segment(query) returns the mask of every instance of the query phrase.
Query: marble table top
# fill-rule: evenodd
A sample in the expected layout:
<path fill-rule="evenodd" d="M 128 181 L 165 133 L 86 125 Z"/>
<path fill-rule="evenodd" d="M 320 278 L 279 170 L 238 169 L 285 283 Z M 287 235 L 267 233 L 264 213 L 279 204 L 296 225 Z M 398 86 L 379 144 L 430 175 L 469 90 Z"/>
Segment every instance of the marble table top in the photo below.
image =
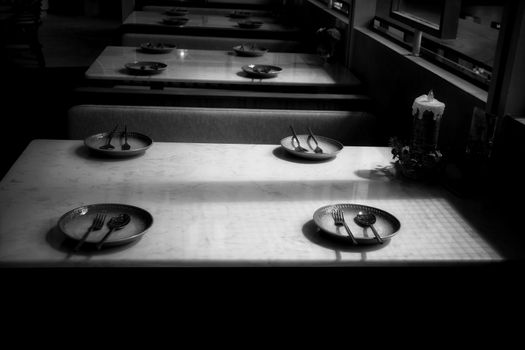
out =
<path fill-rule="evenodd" d="M 345 147 L 334 160 L 314 163 L 289 156 L 278 145 L 171 143 L 156 143 L 142 156 L 126 159 L 107 159 L 94 157 L 85 148 L 82 141 L 67 140 L 33 140 L 0 183 L 0 266 L 274 266 L 349 266 L 434 263 L 481 263 L 503 261 L 504 257 L 486 238 L 479 222 L 473 223 L 459 208 L 454 200 L 443 189 L 400 181 L 383 170 L 390 165 L 390 149 L 379 147 Z M 56 227 L 58 219 L 65 213 L 77 207 L 96 203 L 122 203 L 140 207 L 152 213 L 154 224 L 141 239 L 132 244 L 99 252 L 71 254 L 66 238 Z M 313 214 L 319 207 L 340 203 L 359 203 L 388 211 L 401 221 L 401 229 L 391 240 L 382 245 L 354 247 L 331 241 L 314 223 Z"/>
<path fill-rule="evenodd" d="M 204 84 L 217 84 L 223 87 L 240 85 L 249 89 L 262 87 L 310 89 L 316 91 L 320 89 L 337 91 L 351 89 L 360 85 L 360 81 L 346 68 L 339 64 L 326 63 L 316 54 L 298 53 L 269 52 L 260 57 L 239 57 L 233 51 L 207 50 L 195 50 L 177 49 L 165 54 L 150 54 L 141 52 L 140 48 L 132 47 L 108 46 L 103 51 L 91 65 L 85 73 L 86 78 L 92 81 L 110 81 L 116 83 L 152 84 L 159 83 L 167 86 L 188 83 L 193 85 Z M 131 75 L 125 68 L 125 64 L 133 61 L 155 61 L 167 64 L 167 69 L 157 74 L 151 75 Z M 282 70 L 276 77 L 265 79 L 252 79 L 244 74 L 242 67 L 249 64 L 259 64 L 280 66 Z"/>

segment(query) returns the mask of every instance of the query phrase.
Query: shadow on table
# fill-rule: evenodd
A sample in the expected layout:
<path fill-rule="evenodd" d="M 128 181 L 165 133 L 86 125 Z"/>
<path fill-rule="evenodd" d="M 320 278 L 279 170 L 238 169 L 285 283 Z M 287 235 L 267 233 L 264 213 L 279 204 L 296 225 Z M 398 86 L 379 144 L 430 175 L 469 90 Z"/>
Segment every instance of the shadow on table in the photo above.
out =
<path fill-rule="evenodd" d="M 314 164 L 325 163 L 333 161 L 336 158 L 318 159 L 309 159 L 298 157 L 294 155 L 287 152 L 283 147 L 279 146 L 272 151 L 273 155 L 279 159 L 295 163 L 308 164 Z"/>
<path fill-rule="evenodd" d="M 76 252 L 72 252 L 78 241 L 70 238 L 63 233 L 56 225 L 46 234 L 46 240 L 48 244 L 58 251 L 62 252 L 67 254 L 65 258 L 66 261 L 73 256 L 83 256 L 88 257 L 94 255 L 100 255 L 112 253 L 124 250 L 136 244 L 140 241 L 140 238 L 127 244 L 115 246 L 107 246 L 100 250 L 97 250 L 95 244 L 91 243 L 86 243 Z"/>
<path fill-rule="evenodd" d="M 373 169 L 361 169 L 355 171 L 356 176 L 365 179 L 371 180 L 392 179 L 398 177 L 393 166 L 380 166 Z"/>
<path fill-rule="evenodd" d="M 346 236 L 338 236 L 326 233 L 320 229 L 318 227 L 313 220 L 309 220 L 302 228 L 303 235 L 311 242 L 324 248 L 332 250 L 336 253 L 337 260 L 340 260 L 340 251 L 362 253 L 362 260 L 366 260 L 366 252 L 376 251 L 385 247 L 390 243 L 390 240 L 385 241 L 383 244 L 355 245 L 351 242 L 350 238 Z"/>
<path fill-rule="evenodd" d="M 87 159 L 95 159 L 99 161 L 117 162 L 142 157 L 145 153 L 136 154 L 136 155 L 125 156 L 119 157 L 121 156 L 111 156 L 103 153 L 99 153 L 90 149 L 83 145 L 78 147 L 75 151 L 75 155 L 82 158 Z"/>
<path fill-rule="evenodd" d="M 251 79 L 253 83 L 257 81 L 262 82 L 262 80 L 267 80 L 276 78 L 278 76 L 266 77 L 256 77 L 252 76 L 247 73 L 243 71 L 236 72 L 237 76 L 249 79 Z"/>

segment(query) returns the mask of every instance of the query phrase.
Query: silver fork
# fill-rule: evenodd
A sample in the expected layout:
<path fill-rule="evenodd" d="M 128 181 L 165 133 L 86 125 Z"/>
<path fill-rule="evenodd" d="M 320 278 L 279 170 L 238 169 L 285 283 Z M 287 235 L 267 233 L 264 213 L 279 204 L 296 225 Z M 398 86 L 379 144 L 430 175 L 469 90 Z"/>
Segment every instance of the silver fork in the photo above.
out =
<path fill-rule="evenodd" d="M 293 127 L 290 124 L 290 128 L 293 134 L 292 141 L 292 145 L 298 153 L 299 152 L 307 152 L 308 150 L 302 147 Z M 293 141 L 294 137 L 297 143 L 297 147 L 293 146 Z"/>
<path fill-rule="evenodd" d="M 92 223 L 88 230 L 83 236 L 76 246 L 75 245 L 74 251 L 78 251 L 80 248 L 84 243 L 92 231 L 96 231 L 100 230 L 103 226 L 106 218 L 106 214 L 100 213 L 98 213 Z"/>
<path fill-rule="evenodd" d="M 344 215 L 342 210 L 338 207 L 334 207 L 331 212 L 331 214 L 334 220 L 335 226 L 339 226 L 343 225 L 345 228 L 353 243 L 357 245 L 358 243 L 352 233 L 350 229 L 346 223 L 344 219 Z"/>

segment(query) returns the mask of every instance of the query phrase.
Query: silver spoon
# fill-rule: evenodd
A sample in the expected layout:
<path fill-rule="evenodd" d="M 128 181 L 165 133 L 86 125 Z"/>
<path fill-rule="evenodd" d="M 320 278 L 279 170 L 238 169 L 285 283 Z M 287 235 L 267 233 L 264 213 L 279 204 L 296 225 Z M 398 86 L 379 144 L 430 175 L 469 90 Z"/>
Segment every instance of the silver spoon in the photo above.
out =
<path fill-rule="evenodd" d="M 313 140 L 314 141 L 316 146 L 314 150 L 315 153 L 323 153 L 323 150 L 319 147 L 318 142 L 315 137 L 310 127 L 308 127 L 308 129 L 310 136 Z"/>
<path fill-rule="evenodd" d="M 131 218 L 128 214 L 121 214 L 119 215 L 111 218 L 107 224 L 108 228 L 110 229 L 102 239 L 97 245 L 97 249 L 100 250 L 107 239 L 114 230 L 122 228 L 130 222 Z"/>
<path fill-rule="evenodd" d="M 294 147 L 296 152 L 305 152 L 309 151 L 300 145 L 300 142 L 294 129 L 290 124 L 290 128 L 293 134 L 292 141 L 291 139 L 292 144 L 292 147 Z M 295 139 L 297 143 L 297 147 L 293 146 L 293 138 L 294 139 Z"/>
<path fill-rule="evenodd" d="M 115 132 L 116 132 L 118 125 L 116 125 L 114 129 L 109 133 L 106 144 L 105 145 L 98 147 L 101 149 L 114 149 L 114 146 L 111 145 L 111 141 Z"/>
<path fill-rule="evenodd" d="M 374 235 L 379 243 L 383 243 L 383 240 L 376 230 L 373 225 L 376 221 L 376 218 L 374 214 L 370 213 L 365 213 L 361 211 L 360 211 L 354 219 L 354 220 L 359 226 L 364 227 L 369 227 L 371 228 Z"/>

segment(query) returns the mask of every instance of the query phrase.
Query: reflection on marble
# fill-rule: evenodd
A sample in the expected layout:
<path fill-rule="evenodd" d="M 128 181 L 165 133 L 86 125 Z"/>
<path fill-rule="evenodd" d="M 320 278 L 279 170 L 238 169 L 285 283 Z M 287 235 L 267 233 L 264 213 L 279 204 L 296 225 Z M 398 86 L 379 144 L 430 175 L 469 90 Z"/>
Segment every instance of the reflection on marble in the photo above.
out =
<path fill-rule="evenodd" d="M 157 54 L 153 56 L 142 52 L 134 47 L 125 47 L 107 46 L 86 72 L 86 78 L 94 80 L 112 80 L 118 82 L 132 81 L 146 83 L 186 83 L 197 84 L 201 83 L 259 85 L 314 87 L 326 87 L 342 89 L 354 87 L 360 84 L 359 80 L 347 69 L 341 65 L 324 63 L 322 59 L 315 54 L 270 52 L 260 57 L 240 57 L 228 51 L 212 50 L 193 50 L 177 49 L 165 54 Z M 158 74 L 152 75 L 130 75 L 123 66 L 127 63 L 136 61 L 155 61 L 164 63 L 168 65 L 167 69 Z M 242 66 L 249 64 L 258 64 L 279 66 L 284 69 L 275 77 L 270 79 L 251 79 L 242 72 Z"/>
<path fill-rule="evenodd" d="M 345 147 L 335 160 L 328 162 L 291 162 L 275 155 L 275 145 L 156 143 L 141 157 L 106 162 L 79 151 L 83 141 L 35 140 L 27 148 L 0 184 L 0 263 L 4 266 L 18 265 L 41 266 L 83 265 L 92 266 L 274 265 L 345 265 L 435 262 L 481 262 L 502 260 L 502 255 L 487 243 L 475 225 L 462 215 L 452 198 L 440 189 L 397 180 L 389 176 L 362 177 L 363 170 L 381 168 L 390 165 L 390 149 L 375 147 Z M 55 229 L 58 219 L 65 213 L 79 206 L 97 203 L 123 203 L 143 208 L 153 215 L 155 222 L 141 240 L 132 245 L 106 251 L 70 254 L 67 248 L 71 246 Z M 312 215 L 319 207 L 338 203 L 356 203 L 381 208 L 396 216 L 401 221 L 401 230 L 389 243 L 378 247 L 349 248 L 347 244 L 326 237 L 312 225 Z"/>

